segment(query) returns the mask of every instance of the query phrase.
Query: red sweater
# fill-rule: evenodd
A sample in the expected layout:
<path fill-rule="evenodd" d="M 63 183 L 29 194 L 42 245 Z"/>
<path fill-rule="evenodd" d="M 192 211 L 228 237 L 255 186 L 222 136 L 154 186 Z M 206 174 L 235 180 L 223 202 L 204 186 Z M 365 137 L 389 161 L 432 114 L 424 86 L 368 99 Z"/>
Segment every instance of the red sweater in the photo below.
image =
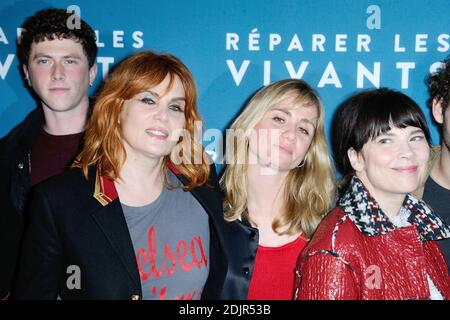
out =
<path fill-rule="evenodd" d="M 308 242 L 300 235 L 297 239 L 289 243 L 279 247 L 269 247 L 259 246 L 256 254 L 253 273 L 249 288 L 248 297 L 249 300 L 290 300 L 293 298 L 294 278 L 294 272 L 298 257 Z"/>
<path fill-rule="evenodd" d="M 42 128 L 32 149 L 31 160 L 31 185 L 33 186 L 42 181 L 50 177 L 63 172 L 69 167 L 79 152 L 80 141 L 82 137 L 83 133 L 56 136 L 48 133 Z"/>

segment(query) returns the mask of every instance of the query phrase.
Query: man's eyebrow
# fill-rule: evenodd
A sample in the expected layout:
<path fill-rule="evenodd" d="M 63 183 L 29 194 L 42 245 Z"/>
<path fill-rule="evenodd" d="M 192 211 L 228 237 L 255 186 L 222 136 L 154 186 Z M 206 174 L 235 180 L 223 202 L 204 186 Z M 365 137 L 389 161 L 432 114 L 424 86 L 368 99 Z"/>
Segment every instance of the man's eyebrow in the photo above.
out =
<path fill-rule="evenodd" d="M 63 57 L 67 59 L 68 58 L 78 59 L 81 59 L 81 56 L 77 54 L 68 54 L 70 55 L 66 55 Z"/>
<path fill-rule="evenodd" d="M 51 56 L 47 54 L 41 53 L 35 53 L 32 57 L 33 59 L 45 57 L 46 58 L 51 58 Z"/>
<path fill-rule="evenodd" d="M 45 53 L 36 52 L 32 57 L 33 59 L 45 57 L 43 58 L 52 58 L 54 57 Z M 77 54 L 69 54 L 62 57 L 65 59 L 71 58 L 74 59 L 81 59 L 81 56 Z"/>

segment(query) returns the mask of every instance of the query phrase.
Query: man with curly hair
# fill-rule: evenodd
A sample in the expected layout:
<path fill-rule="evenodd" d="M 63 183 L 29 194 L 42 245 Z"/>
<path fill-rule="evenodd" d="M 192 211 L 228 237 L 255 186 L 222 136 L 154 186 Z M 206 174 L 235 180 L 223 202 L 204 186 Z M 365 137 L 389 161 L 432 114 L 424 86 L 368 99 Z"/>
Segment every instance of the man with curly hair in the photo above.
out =
<path fill-rule="evenodd" d="M 95 79 L 97 68 L 95 61 L 97 53 L 95 33 L 86 22 L 62 9 L 45 9 L 28 18 L 22 26 L 24 30 L 18 45 L 18 52 L 25 80 L 29 86 L 38 103 L 38 107 L 33 111 L 5 137 L 0 140 L 0 197 L 2 205 L 0 212 L 0 298 L 8 298 L 16 272 L 20 246 L 27 219 L 27 209 L 34 185 L 67 169 L 78 153 L 85 124 L 89 111 L 88 89 Z"/>
<path fill-rule="evenodd" d="M 450 56 L 444 61 L 441 68 L 436 72 L 431 74 L 426 81 L 428 87 L 429 95 L 428 105 L 430 108 L 435 122 L 438 126 L 441 134 L 441 146 L 433 146 L 430 164 L 429 163 L 430 174 L 422 188 L 418 190 L 417 195 L 427 202 L 433 209 L 437 213 L 444 219 L 447 224 L 450 224 L 450 110 L 449 106 L 450 102 Z M 439 240 L 439 243 L 446 259 L 450 270 L 450 239 Z"/>

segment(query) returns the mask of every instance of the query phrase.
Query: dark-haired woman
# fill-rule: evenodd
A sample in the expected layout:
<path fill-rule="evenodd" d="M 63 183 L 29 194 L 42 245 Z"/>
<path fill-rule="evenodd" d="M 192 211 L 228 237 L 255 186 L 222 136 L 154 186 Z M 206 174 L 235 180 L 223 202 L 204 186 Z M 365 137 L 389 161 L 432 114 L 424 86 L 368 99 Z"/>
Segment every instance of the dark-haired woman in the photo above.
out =
<path fill-rule="evenodd" d="M 335 158 L 339 169 L 347 181 L 337 206 L 322 222 L 308 246 L 303 252 L 298 262 L 296 292 L 296 299 L 395 299 L 450 299 L 450 281 L 445 260 L 436 240 L 450 237 L 450 228 L 424 202 L 413 197 L 410 193 L 416 189 L 426 173 L 430 137 L 425 118 L 417 104 L 404 94 L 387 89 L 378 89 L 358 94 L 347 100 L 337 111 L 333 130 Z"/>

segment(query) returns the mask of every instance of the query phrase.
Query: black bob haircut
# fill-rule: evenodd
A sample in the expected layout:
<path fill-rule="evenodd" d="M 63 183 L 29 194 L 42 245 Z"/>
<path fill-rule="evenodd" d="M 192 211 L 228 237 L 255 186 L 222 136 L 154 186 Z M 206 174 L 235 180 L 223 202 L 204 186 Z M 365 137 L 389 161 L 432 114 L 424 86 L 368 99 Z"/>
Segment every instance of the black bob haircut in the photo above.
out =
<path fill-rule="evenodd" d="M 332 141 L 333 153 L 336 166 L 345 179 L 354 173 L 354 169 L 351 165 L 346 152 L 351 148 L 358 152 L 362 149 L 365 143 L 391 130 L 391 126 L 399 128 L 404 128 L 408 126 L 416 127 L 422 129 L 429 145 L 430 143 L 430 134 L 425 117 L 419 106 L 410 98 L 406 95 L 400 92 L 385 88 L 380 88 L 366 91 L 353 95 L 342 103 L 336 110 L 332 124 Z"/>

